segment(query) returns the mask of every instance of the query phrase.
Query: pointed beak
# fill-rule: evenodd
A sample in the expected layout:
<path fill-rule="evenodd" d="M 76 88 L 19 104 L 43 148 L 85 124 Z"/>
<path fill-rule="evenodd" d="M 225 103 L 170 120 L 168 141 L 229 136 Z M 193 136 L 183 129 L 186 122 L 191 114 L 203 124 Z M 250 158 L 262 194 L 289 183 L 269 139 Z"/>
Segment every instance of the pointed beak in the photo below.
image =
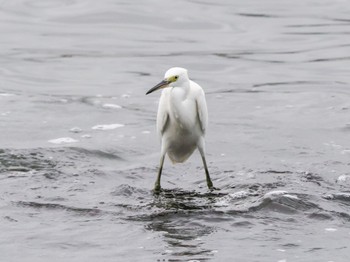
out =
<path fill-rule="evenodd" d="M 146 95 L 147 95 L 159 89 L 161 89 L 167 87 L 171 82 L 166 79 L 165 79 L 159 83 L 148 91 L 147 91 Z"/>

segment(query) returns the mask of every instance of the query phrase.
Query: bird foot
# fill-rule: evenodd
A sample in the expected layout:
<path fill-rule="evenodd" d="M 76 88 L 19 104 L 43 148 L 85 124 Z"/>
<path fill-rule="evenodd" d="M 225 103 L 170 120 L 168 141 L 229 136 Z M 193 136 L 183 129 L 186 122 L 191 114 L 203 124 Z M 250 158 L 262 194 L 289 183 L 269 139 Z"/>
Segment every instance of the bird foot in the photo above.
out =
<path fill-rule="evenodd" d="M 207 178 L 207 185 L 209 190 L 212 191 L 216 190 L 220 190 L 221 189 L 217 188 L 214 187 L 212 182 L 210 178 Z"/>
<path fill-rule="evenodd" d="M 212 193 L 212 191 L 218 191 L 222 189 L 218 188 L 217 188 L 213 186 L 209 187 L 209 189 Z"/>
<path fill-rule="evenodd" d="M 158 184 L 156 184 L 153 190 L 153 193 L 157 194 L 161 193 L 162 190 L 160 185 Z"/>

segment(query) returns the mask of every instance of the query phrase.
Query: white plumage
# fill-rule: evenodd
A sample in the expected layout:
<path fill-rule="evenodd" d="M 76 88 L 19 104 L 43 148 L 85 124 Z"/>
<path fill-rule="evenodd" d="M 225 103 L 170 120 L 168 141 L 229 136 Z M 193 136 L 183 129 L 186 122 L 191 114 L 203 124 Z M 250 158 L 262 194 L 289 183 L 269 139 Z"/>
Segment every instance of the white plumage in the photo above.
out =
<path fill-rule="evenodd" d="M 160 191 L 160 179 L 165 155 L 167 154 L 173 163 L 181 163 L 187 160 L 192 154 L 197 147 L 202 157 L 204 167 L 206 174 L 207 184 L 210 189 L 213 187 L 209 174 L 205 158 L 205 142 L 204 138 L 208 122 L 208 114 L 204 91 L 198 84 L 190 80 L 186 69 L 175 67 L 168 70 L 165 74 L 164 80 L 148 91 L 147 94 L 163 88 L 159 103 L 157 118 L 157 131 L 161 141 L 161 152 L 160 165 L 157 179 L 155 185 L 155 191 Z"/>

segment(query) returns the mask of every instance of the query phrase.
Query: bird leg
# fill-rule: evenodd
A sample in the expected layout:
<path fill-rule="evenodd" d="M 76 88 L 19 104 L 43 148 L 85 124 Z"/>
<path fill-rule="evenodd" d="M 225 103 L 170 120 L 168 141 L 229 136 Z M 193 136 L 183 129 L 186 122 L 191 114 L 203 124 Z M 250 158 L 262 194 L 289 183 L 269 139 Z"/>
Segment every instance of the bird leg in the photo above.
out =
<path fill-rule="evenodd" d="M 165 154 L 162 154 L 161 158 L 160 159 L 160 167 L 159 165 L 158 175 L 155 183 L 154 192 L 159 193 L 161 189 L 161 187 L 160 183 L 162 170 L 164 162 Z"/>
<path fill-rule="evenodd" d="M 213 184 L 210 177 L 206 161 L 205 156 L 204 150 L 200 147 L 198 147 L 199 150 L 202 158 L 203 164 L 205 170 L 206 176 L 207 185 L 209 189 L 216 189 L 213 186 Z"/>

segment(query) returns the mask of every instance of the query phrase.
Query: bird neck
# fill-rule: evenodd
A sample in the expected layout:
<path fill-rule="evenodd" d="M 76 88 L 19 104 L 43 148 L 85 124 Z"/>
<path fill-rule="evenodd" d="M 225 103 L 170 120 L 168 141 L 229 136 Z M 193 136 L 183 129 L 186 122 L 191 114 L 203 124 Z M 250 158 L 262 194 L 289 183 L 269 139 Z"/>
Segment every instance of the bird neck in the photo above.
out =
<path fill-rule="evenodd" d="M 186 99 L 189 93 L 190 87 L 190 82 L 188 81 L 183 81 L 180 86 L 177 86 L 173 87 L 173 93 L 175 94 L 176 100 L 180 100 L 182 101 Z"/>
<path fill-rule="evenodd" d="M 189 82 L 187 85 L 181 84 L 181 86 L 176 86 L 172 88 L 171 92 L 170 105 L 170 109 L 172 113 L 175 117 L 175 119 L 178 119 L 180 115 L 184 116 L 181 119 L 185 118 L 186 114 L 183 107 L 183 102 L 185 102 L 188 97 L 190 89 Z"/>

